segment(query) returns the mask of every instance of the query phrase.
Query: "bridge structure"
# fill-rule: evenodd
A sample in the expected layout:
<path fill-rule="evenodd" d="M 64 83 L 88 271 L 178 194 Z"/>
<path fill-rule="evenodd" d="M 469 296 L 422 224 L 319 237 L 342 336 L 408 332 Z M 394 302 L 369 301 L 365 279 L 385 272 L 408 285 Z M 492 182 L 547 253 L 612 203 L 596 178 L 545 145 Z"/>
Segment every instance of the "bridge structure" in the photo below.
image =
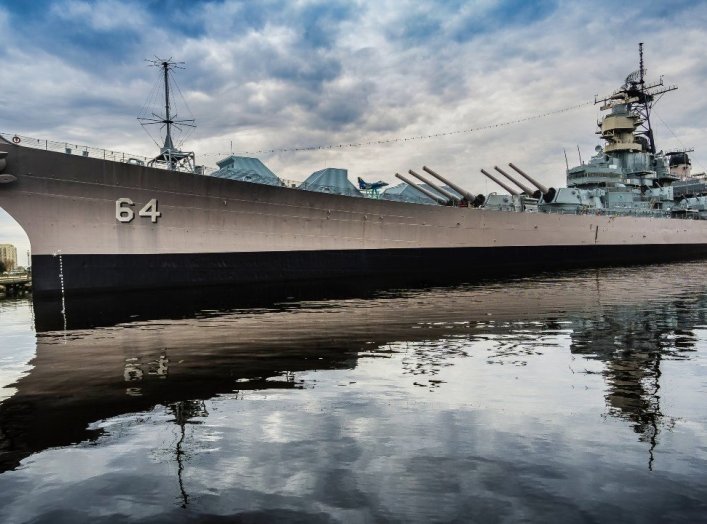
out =
<path fill-rule="evenodd" d="M 20 274 L 16 275 L 0 275 L 0 294 L 4 294 L 8 296 L 14 296 L 19 295 L 31 290 L 31 275 L 27 274 Z"/>

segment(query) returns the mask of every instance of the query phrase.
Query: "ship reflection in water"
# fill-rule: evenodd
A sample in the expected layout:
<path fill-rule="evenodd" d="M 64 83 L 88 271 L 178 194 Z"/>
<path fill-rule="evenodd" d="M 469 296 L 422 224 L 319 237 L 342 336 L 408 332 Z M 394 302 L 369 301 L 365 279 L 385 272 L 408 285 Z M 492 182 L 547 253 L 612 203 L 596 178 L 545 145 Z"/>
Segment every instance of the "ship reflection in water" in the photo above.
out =
<path fill-rule="evenodd" d="M 0 356 L 0 496 L 0 522 L 173 521 L 236 517 L 252 522 L 485 521 L 641 521 L 661 519 L 695 522 L 707 514 L 707 407 L 707 282 L 702 278 L 707 262 L 674 265 L 607 269 L 448 286 L 388 289 L 374 283 L 228 290 L 65 300 L 63 304 L 17 300 L 0 302 L 3 347 Z"/>

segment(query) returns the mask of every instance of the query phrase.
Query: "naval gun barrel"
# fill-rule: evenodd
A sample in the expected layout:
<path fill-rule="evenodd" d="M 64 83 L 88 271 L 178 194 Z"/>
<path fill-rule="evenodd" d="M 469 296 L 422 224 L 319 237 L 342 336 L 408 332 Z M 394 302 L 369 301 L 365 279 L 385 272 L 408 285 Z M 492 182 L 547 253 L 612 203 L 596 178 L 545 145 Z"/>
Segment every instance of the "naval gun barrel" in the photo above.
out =
<path fill-rule="evenodd" d="M 531 189 L 525 185 L 520 182 L 516 180 L 507 173 L 497 166 L 494 166 L 494 169 L 513 183 L 517 186 L 527 195 L 532 195 L 537 191 Z"/>
<path fill-rule="evenodd" d="M 469 202 L 473 202 L 476 197 L 472 194 L 462 188 L 454 183 L 445 178 L 426 166 L 423 166 L 423 170 L 450 187 L 465 198 Z"/>
<path fill-rule="evenodd" d="M 549 189 L 545 186 L 538 182 L 530 176 L 528 175 L 519 168 L 512 163 L 507 164 L 532 184 L 538 188 L 544 195 L 548 193 Z"/>
<path fill-rule="evenodd" d="M 502 182 L 498 179 L 483 169 L 481 169 L 481 172 L 489 178 L 507 191 L 512 195 L 517 196 L 515 195 L 520 195 L 518 191 L 513 189 L 507 185 Z"/>
<path fill-rule="evenodd" d="M 418 186 L 410 180 L 402 175 L 396 172 L 395 176 L 401 180 L 406 183 L 411 187 L 421 193 L 431 198 L 438 203 L 442 205 L 446 205 L 450 202 L 445 199 L 422 187 Z"/>
<path fill-rule="evenodd" d="M 414 171 L 409 169 L 408 173 L 410 174 L 431 187 L 436 191 L 446 197 L 450 200 L 456 203 L 460 201 L 459 197 L 440 187 L 426 179 Z"/>

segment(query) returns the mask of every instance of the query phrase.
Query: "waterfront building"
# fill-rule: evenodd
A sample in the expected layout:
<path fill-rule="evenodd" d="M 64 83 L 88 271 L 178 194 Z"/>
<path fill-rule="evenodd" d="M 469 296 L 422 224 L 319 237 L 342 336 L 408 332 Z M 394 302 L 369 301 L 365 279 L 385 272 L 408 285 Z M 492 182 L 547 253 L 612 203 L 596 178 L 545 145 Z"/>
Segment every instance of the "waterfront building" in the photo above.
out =
<path fill-rule="evenodd" d="M 4 263 L 6 271 L 10 271 L 17 267 L 17 250 L 15 246 L 10 244 L 0 244 L 0 261 Z"/>

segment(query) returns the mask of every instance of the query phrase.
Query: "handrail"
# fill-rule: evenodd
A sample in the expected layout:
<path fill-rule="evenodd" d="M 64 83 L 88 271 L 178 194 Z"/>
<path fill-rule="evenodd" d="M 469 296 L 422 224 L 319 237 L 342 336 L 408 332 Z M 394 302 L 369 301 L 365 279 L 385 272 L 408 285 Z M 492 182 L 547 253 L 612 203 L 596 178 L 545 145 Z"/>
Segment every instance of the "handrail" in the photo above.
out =
<path fill-rule="evenodd" d="M 62 152 L 66 154 L 72 154 L 101 159 L 111 161 L 125 163 L 141 163 L 145 165 L 153 158 L 135 154 L 114 151 L 106 149 L 66 142 L 39 139 L 22 135 L 0 132 L 0 136 L 8 142 L 25 147 L 56 152 Z M 156 168 L 168 170 L 168 166 L 156 164 L 151 166 Z M 216 170 L 216 168 L 210 167 L 206 169 L 207 174 Z"/>
<path fill-rule="evenodd" d="M 20 146 L 75 155 L 79 155 L 111 161 L 125 163 L 138 163 L 146 165 L 153 158 L 139 155 L 65 142 L 39 139 L 22 135 L 4 132 L 0 132 L 0 137 L 9 142 Z M 381 198 L 382 196 L 377 197 L 350 189 L 343 190 L 337 186 L 322 185 L 302 182 L 289 179 L 280 178 L 283 187 L 350 196 L 358 196 L 366 198 Z M 220 169 L 205 165 L 204 175 L 209 176 Z M 168 170 L 169 166 L 157 164 L 150 167 Z"/>

